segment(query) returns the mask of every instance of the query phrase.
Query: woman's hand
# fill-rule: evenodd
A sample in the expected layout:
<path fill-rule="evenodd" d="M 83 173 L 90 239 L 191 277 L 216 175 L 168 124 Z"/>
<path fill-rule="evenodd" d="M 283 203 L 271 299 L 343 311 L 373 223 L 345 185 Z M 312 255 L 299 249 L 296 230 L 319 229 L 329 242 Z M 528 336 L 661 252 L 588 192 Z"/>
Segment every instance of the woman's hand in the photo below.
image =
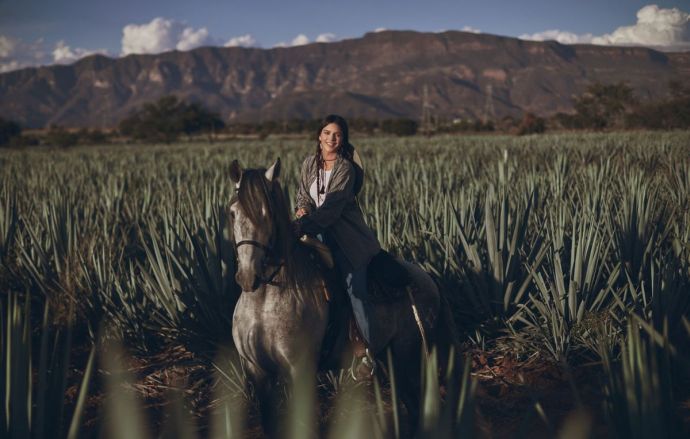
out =
<path fill-rule="evenodd" d="M 303 208 L 301 208 L 296 211 L 296 218 L 298 218 L 298 219 L 307 214 L 307 211 Z"/>

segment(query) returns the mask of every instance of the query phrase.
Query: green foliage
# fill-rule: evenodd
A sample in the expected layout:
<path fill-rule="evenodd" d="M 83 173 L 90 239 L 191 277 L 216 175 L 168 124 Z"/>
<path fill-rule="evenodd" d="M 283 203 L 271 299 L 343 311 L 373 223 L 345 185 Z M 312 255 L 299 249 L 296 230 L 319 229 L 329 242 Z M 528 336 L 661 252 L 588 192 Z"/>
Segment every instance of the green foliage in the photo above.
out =
<path fill-rule="evenodd" d="M 44 141 L 48 144 L 56 147 L 65 148 L 76 145 L 79 140 L 79 136 L 77 133 L 69 131 L 63 127 L 53 125 L 45 136 Z"/>
<path fill-rule="evenodd" d="M 441 136 L 430 138 L 353 138 L 364 160 L 367 180 L 359 202 L 384 247 L 432 272 L 445 294 L 458 322 L 480 344 L 490 344 L 499 333 L 519 348 L 515 354 L 578 366 L 582 354 L 590 359 L 611 353 L 610 383 L 623 373 L 617 362 L 621 339 L 629 340 L 628 319 L 634 313 L 637 323 L 658 346 L 665 336 L 681 351 L 689 303 L 690 244 L 690 135 L 686 132 L 661 133 L 581 134 L 530 136 Z M 229 338 L 233 303 L 237 298 L 232 247 L 227 234 L 224 208 L 235 192 L 226 171 L 235 157 L 247 166 L 264 166 L 280 155 L 285 170 L 281 181 L 293 200 L 302 159 L 313 150 L 312 140 L 282 140 L 279 148 L 257 141 L 143 147 L 128 145 L 51 150 L 1 151 L 0 159 L 0 281 L 7 293 L 29 292 L 35 303 L 49 303 L 50 321 L 74 322 L 74 332 L 94 340 L 119 339 L 144 358 L 172 341 L 206 349 Z M 475 426 L 470 409 L 459 409 L 473 405 L 470 371 L 458 365 L 442 400 L 436 392 L 432 366 L 425 371 L 424 427 L 442 437 L 448 432 L 465 437 Z M 378 406 L 350 423 L 340 424 L 357 431 L 362 426 L 388 437 L 403 434 L 404 412 L 397 410 L 395 384 L 388 389 L 379 384 Z M 235 397 L 250 398 L 240 365 L 217 364 L 230 397 L 219 405 L 221 417 L 213 427 L 223 438 L 242 429 Z M 44 339 L 38 325 L 31 330 L 57 358 L 65 351 L 66 331 L 54 345 L 56 331 Z M 612 399 L 610 413 L 635 407 L 617 397 Z M 335 372 L 332 387 L 347 394 L 347 382 Z M 671 353 L 671 368 L 675 374 L 684 364 Z M 33 366 L 38 371 L 40 342 L 34 344 Z M 625 380 L 641 383 L 648 379 L 636 372 Z M 16 357 L 25 372 L 29 356 Z M 12 307 L 24 314 L 24 300 Z M 19 337 L 24 329 L 14 329 L 12 337 Z M 59 371 L 53 389 L 60 390 Z M 659 375 L 667 371 L 659 361 Z M 295 409 L 296 417 L 307 412 Z"/>
<path fill-rule="evenodd" d="M 602 359 L 606 376 L 605 394 L 606 398 L 606 415 L 616 437 L 623 438 L 637 438 L 660 437 L 667 438 L 684 437 L 675 406 L 673 374 L 671 367 L 671 355 L 668 337 L 662 337 L 661 344 L 653 341 L 641 331 L 637 323 L 632 319 L 628 322 L 626 339 L 620 346 L 621 353 L 620 361 L 614 361 L 610 352 L 605 352 Z"/>
<path fill-rule="evenodd" d="M 633 90 L 624 83 L 611 84 L 595 83 L 589 85 L 585 93 L 575 99 L 574 105 L 576 112 L 572 114 L 559 113 L 554 118 L 555 122 L 564 128 L 577 129 L 634 128 L 641 128 L 658 130 L 681 129 L 686 129 L 690 127 L 690 87 L 679 81 L 670 81 L 668 85 L 668 97 L 652 101 L 640 101 L 634 97 Z"/>
<path fill-rule="evenodd" d="M 13 292 L 3 296 L 0 302 L 0 337 L 0 371 L 2 378 L 0 390 L 4 402 L 0 414 L 0 429 L 3 437 L 35 437 L 62 436 L 69 429 L 68 438 L 76 438 L 85 408 L 85 401 L 94 368 L 94 348 L 86 362 L 77 401 L 74 407 L 65 407 L 64 401 L 68 374 L 70 373 L 70 361 L 73 337 L 71 328 L 54 327 L 50 322 L 51 311 L 47 302 L 43 302 L 43 319 L 40 328 L 33 327 L 31 320 L 31 297 L 27 295 L 23 299 Z M 40 339 L 38 345 L 39 349 L 33 352 L 35 331 Z"/>
<path fill-rule="evenodd" d="M 399 136 L 411 136 L 416 134 L 418 126 L 417 122 L 413 120 L 400 118 L 401 119 L 389 119 L 381 121 L 380 127 L 383 133 L 392 134 Z"/>
<path fill-rule="evenodd" d="M 78 138 L 78 143 L 85 145 L 97 145 L 109 143 L 110 140 L 108 134 L 100 130 L 96 129 L 91 130 L 87 128 L 81 128 L 76 134 Z"/>
<path fill-rule="evenodd" d="M 41 140 L 40 136 L 23 134 L 22 135 L 13 137 L 10 142 L 10 146 L 17 147 L 26 147 L 37 146 L 41 144 Z"/>
<path fill-rule="evenodd" d="M 638 102 L 634 95 L 633 89 L 624 82 L 609 84 L 595 82 L 588 85 L 584 93 L 574 99 L 575 114 L 568 114 L 560 113 L 555 116 L 556 121 L 565 128 L 578 129 L 589 129 L 622 128 L 626 119 L 637 106 Z"/>
<path fill-rule="evenodd" d="M 544 119 L 537 116 L 531 113 L 525 113 L 520 123 L 517 128 L 517 135 L 539 134 L 544 133 L 546 129 L 546 124 Z"/>
<path fill-rule="evenodd" d="M 0 146 L 8 145 L 12 139 L 17 137 L 21 135 L 21 128 L 19 124 L 13 121 L 0 118 Z"/>
<path fill-rule="evenodd" d="M 638 127 L 661 130 L 676 129 L 686 129 L 690 128 L 690 87 L 678 81 L 669 81 L 669 94 L 668 98 L 660 101 L 644 103 L 634 110 L 626 119 L 626 125 L 629 127 Z"/>
<path fill-rule="evenodd" d="M 164 143 L 168 144 L 174 142 L 183 133 L 189 136 L 201 133 L 213 133 L 223 128 L 224 124 L 216 114 L 208 111 L 197 103 L 187 103 L 172 95 L 161 97 L 157 102 L 147 103 L 120 122 L 119 129 L 122 134 L 144 142 Z"/>

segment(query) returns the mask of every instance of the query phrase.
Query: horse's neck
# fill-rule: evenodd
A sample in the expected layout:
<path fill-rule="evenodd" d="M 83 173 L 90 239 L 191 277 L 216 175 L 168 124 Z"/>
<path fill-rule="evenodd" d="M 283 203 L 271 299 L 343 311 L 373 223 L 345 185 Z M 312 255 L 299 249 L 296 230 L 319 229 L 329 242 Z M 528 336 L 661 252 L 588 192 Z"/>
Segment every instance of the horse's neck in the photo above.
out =
<path fill-rule="evenodd" d="M 286 268 L 282 267 L 270 284 L 264 284 L 256 290 L 252 292 L 241 292 L 246 300 L 253 303 L 258 306 L 271 305 L 277 302 L 285 303 L 288 306 L 299 306 L 298 303 L 310 303 L 314 306 L 320 307 L 326 305 L 326 295 L 324 283 L 321 274 L 315 271 L 316 278 L 310 280 L 311 285 L 298 285 L 294 289 L 289 283 L 285 274 Z"/>

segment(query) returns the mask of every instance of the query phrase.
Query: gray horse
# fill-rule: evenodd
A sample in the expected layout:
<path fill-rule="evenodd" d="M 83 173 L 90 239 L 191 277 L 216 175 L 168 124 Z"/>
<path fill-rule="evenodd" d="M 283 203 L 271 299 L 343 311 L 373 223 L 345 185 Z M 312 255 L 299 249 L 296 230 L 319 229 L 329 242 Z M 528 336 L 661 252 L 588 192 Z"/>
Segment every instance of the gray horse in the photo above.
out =
<path fill-rule="evenodd" d="M 231 178 L 235 182 L 237 195 L 228 207 L 237 255 L 236 279 L 242 290 L 233 315 L 233 339 L 257 394 L 264 428 L 269 428 L 273 413 L 268 402 L 273 400 L 272 387 L 279 378 L 296 379 L 301 358 L 318 359 L 329 320 L 329 304 L 324 289 L 324 276 L 315 266 L 308 249 L 299 244 L 290 227 L 290 213 L 279 182 L 280 159 L 269 168 L 243 170 L 236 160 L 231 164 Z M 408 296 L 403 296 L 399 301 L 376 305 L 372 323 L 391 351 L 398 389 L 413 426 L 417 423 L 420 398 L 420 373 L 422 349 L 422 339 Z M 414 299 L 420 320 L 431 343 L 438 345 L 442 364 L 451 342 L 448 306 L 440 307 L 441 299 L 437 286 L 425 271 L 416 265 L 401 261 L 413 282 Z M 331 367 L 339 367 L 338 357 L 343 356 L 345 341 L 332 354 Z M 375 355 L 385 357 L 385 350 Z"/>

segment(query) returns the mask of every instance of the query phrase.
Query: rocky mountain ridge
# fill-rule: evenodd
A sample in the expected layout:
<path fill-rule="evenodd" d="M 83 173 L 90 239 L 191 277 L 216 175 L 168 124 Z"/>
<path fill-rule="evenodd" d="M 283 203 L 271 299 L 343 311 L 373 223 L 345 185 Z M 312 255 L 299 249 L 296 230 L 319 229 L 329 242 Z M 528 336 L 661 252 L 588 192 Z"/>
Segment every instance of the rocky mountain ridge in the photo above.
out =
<path fill-rule="evenodd" d="M 580 93 L 592 82 L 628 82 L 640 99 L 656 99 L 664 96 L 669 79 L 688 81 L 690 77 L 690 52 L 665 53 L 646 48 L 584 45 L 563 45 L 553 41 L 535 42 L 500 36 L 452 31 L 440 33 L 422 33 L 410 31 L 383 31 L 343 41 L 273 49 L 204 47 L 185 52 L 174 51 L 153 55 L 131 55 L 116 59 L 96 55 L 85 58 L 73 64 L 31 68 L 0 74 L 0 117 L 16 120 L 29 127 L 41 127 L 54 124 L 76 127 L 106 128 L 114 126 L 136 107 L 167 94 L 198 102 L 217 112 L 227 121 L 257 121 L 317 118 L 332 111 L 346 116 L 375 119 L 404 117 L 420 119 L 424 99 L 432 116 L 447 119 L 480 117 L 493 106 L 493 117 L 518 116 L 527 111 L 546 116 L 572 110 L 572 97 Z"/>

